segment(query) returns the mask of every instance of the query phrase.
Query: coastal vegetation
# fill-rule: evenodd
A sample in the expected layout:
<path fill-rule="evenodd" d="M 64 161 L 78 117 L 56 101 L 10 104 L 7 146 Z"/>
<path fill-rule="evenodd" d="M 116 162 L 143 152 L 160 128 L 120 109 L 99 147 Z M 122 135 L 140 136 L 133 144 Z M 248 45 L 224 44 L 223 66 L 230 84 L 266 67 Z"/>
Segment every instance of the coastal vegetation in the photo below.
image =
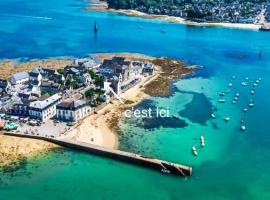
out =
<path fill-rule="evenodd" d="M 159 66 L 161 71 L 157 78 L 152 81 L 145 86 L 144 92 L 149 95 L 154 96 L 166 96 L 170 94 L 170 87 L 172 82 L 177 79 L 181 77 L 182 75 L 192 73 L 193 69 L 192 68 L 188 68 L 185 63 L 182 62 L 177 60 L 173 60 L 168 58 L 158 58 L 151 61 L 151 62 L 157 66 Z"/>
<path fill-rule="evenodd" d="M 60 69 L 60 73 L 61 71 L 61 69 L 68 65 L 71 65 L 73 61 L 72 59 L 45 59 L 43 60 L 32 60 L 25 62 L 16 62 L 13 60 L 4 60 L 1 62 L 0 60 L 0 78 L 6 79 L 10 77 L 12 75 L 18 72 L 28 71 L 38 66 L 42 66 L 49 69 Z"/>

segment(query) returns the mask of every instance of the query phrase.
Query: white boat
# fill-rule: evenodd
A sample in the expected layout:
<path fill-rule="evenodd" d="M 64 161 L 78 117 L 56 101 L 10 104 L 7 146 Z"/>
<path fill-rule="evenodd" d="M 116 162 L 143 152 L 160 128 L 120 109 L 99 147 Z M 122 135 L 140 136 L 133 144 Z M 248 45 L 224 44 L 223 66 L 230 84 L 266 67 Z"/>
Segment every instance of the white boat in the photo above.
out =
<path fill-rule="evenodd" d="M 255 87 L 259 84 L 256 83 L 254 83 L 253 86 Z"/>
<path fill-rule="evenodd" d="M 219 102 L 222 103 L 226 102 L 226 100 L 224 99 L 219 99 Z"/>
<path fill-rule="evenodd" d="M 250 102 L 249 107 L 254 107 L 254 105 L 255 104 L 251 103 Z"/>
<path fill-rule="evenodd" d="M 238 101 L 238 97 L 234 97 L 234 100 L 237 101 Z"/>
<path fill-rule="evenodd" d="M 238 93 L 236 93 L 235 96 L 238 97 L 241 95 Z"/>
<path fill-rule="evenodd" d="M 234 99 L 232 102 L 232 104 L 236 104 L 237 103 Z"/>
<path fill-rule="evenodd" d="M 247 78 L 246 76 L 246 80 L 249 80 L 248 76 Z"/>
<path fill-rule="evenodd" d="M 260 80 L 256 80 L 257 85 L 259 82 L 260 84 Z"/>
<path fill-rule="evenodd" d="M 239 128 L 243 131 L 247 130 L 245 129 L 247 128 L 243 125 Z"/>
<path fill-rule="evenodd" d="M 232 79 L 235 79 L 237 77 L 233 76 L 232 75 Z"/>
<path fill-rule="evenodd" d="M 200 139 L 202 141 L 204 141 L 204 136 L 201 136 Z"/>
<path fill-rule="evenodd" d="M 226 117 L 225 116 L 224 121 L 228 122 L 230 119 L 230 117 Z"/>
<path fill-rule="evenodd" d="M 244 108 L 243 111 L 246 112 L 249 110 L 246 108 Z"/>
<path fill-rule="evenodd" d="M 256 92 L 253 90 L 251 90 L 250 93 L 253 94 Z"/>
<path fill-rule="evenodd" d="M 213 112 L 211 115 L 211 118 L 216 118 L 216 116 Z"/>
<path fill-rule="evenodd" d="M 243 86 L 247 86 L 248 84 L 248 82 L 242 82 L 241 85 Z"/>
<path fill-rule="evenodd" d="M 232 87 L 233 85 L 234 84 L 230 83 L 229 82 L 228 87 Z"/>
<path fill-rule="evenodd" d="M 193 146 L 192 149 L 193 154 L 196 156 L 198 155 L 198 154 L 197 150 L 195 146 Z"/>
<path fill-rule="evenodd" d="M 203 141 L 201 141 L 201 147 L 205 147 L 205 142 Z"/>

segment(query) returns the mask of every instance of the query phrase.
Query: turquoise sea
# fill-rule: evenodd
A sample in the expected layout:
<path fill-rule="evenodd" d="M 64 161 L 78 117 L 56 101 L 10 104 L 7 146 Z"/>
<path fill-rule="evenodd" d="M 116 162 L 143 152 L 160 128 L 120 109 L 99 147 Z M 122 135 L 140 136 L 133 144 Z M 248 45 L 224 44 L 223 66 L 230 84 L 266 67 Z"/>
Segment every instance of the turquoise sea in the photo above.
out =
<path fill-rule="evenodd" d="M 74 151 L 64 150 L 53 152 L 44 158 L 30 160 L 15 172 L 6 173 L 0 172 L 0 199 L 24 200 L 64 200 L 115 199 L 119 200 L 142 199 L 176 200 L 180 199 L 225 200 L 229 199 L 248 200 L 263 200 L 270 199 L 270 102 L 269 98 L 270 84 L 270 33 L 264 32 L 216 27 L 193 27 L 156 20 L 144 19 L 112 13 L 88 13 L 84 11 L 86 4 L 83 0 L 48 0 L 44 1 L 28 0 L 0 0 L 0 58 L 22 60 L 60 56 L 68 56 L 81 57 L 89 53 L 110 52 L 134 52 L 157 56 L 165 56 L 183 60 L 191 65 L 201 65 L 205 68 L 197 70 L 195 76 L 189 76 L 174 82 L 169 97 L 151 97 L 136 106 L 140 109 L 157 106 L 171 109 L 171 114 L 178 113 L 182 120 L 165 119 L 121 120 L 121 149 L 193 166 L 193 176 L 188 178 L 169 176 L 147 169 Z M 233 84 L 225 98 L 227 102 L 222 104 L 218 102 L 220 92 L 228 90 L 229 81 Z M 256 88 L 254 96 L 250 94 L 251 84 L 259 77 L 263 79 Z M 252 98 L 255 105 L 244 114 L 243 110 Z M 202 134 L 205 138 L 206 148 L 200 148 L 199 138 Z M 230 103 L 236 93 L 240 93 L 239 101 L 235 105 Z M 192 156 L 191 146 L 198 146 L 198 157 Z M 96 20 L 98 24 L 99 30 L 97 35 L 93 35 L 93 25 Z M 245 121 L 246 131 L 240 132 L 240 119 Z M 218 108 L 215 119 L 210 118 L 214 106 Z M 250 86 L 241 86 L 241 82 L 245 81 L 247 76 Z M 227 123 L 222 119 L 228 116 L 231 120 Z M 257 56 L 262 52 L 262 57 Z"/>

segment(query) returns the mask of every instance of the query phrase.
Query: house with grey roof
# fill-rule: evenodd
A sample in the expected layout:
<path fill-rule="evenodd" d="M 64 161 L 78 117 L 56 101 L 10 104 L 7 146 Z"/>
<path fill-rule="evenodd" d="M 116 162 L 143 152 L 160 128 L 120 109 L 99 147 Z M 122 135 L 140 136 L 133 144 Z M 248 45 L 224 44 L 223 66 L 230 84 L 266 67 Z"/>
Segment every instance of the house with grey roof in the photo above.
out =
<path fill-rule="evenodd" d="M 60 94 L 56 94 L 46 98 L 41 98 L 38 100 L 30 103 L 29 108 L 29 115 L 31 118 L 38 119 L 42 121 L 45 121 L 55 116 L 56 114 L 56 105 L 60 103 L 62 99 L 62 97 Z"/>
<path fill-rule="evenodd" d="M 81 100 L 67 99 L 56 106 L 57 114 L 57 119 L 64 121 L 75 122 L 85 117 L 91 113 L 91 107 L 87 105 L 85 101 Z"/>
<path fill-rule="evenodd" d="M 29 74 L 26 72 L 21 72 L 17 73 L 11 76 L 13 77 L 10 78 L 10 82 L 13 86 L 14 85 L 20 86 L 25 84 L 28 83 L 29 79 Z"/>

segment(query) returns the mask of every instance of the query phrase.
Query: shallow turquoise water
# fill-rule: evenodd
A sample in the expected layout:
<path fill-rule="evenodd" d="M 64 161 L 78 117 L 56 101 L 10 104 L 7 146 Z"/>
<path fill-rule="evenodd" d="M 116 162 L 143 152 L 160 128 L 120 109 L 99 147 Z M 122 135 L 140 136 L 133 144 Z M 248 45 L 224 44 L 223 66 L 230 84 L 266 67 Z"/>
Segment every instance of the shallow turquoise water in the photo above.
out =
<path fill-rule="evenodd" d="M 269 183 L 270 179 L 270 129 L 269 125 L 270 103 L 268 95 L 270 84 L 269 74 L 270 52 L 269 34 L 255 31 L 218 28 L 190 27 L 182 25 L 130 17 L 109 13 L 87 13 L 83 11 L 85 4 L 79 0 L 38 1 L 28 0 L 0 0 L 0 58 L 28 59 L 61 56 L 81 56 L 93 52 L 137 52 L 157 56 L 165 56 L 182 59 L 191 64 L 203 65 L 204 69 L 198 70 L 196 76 L 176 81 L 173 85 L 170 97 L 153 97 L 141 103 L 138 107 L 158 106 L 170 109 L 171 113 L 179 113 L 184 121 L 161 120 L 157 119 L 145 121 L 123 120 L 121 131 L 123 135 L 121 147 L 123 149 L 194 166 L 194 175 L 188 179 L 166 176 L 154 171 L 73 151 L 54 152 L 44 159 L 31 161 L 21 169 L 13 173 L 0 174 L 0 199 L 126 199 L 215 199 L 219 200 L 228 199 L 270 199 Z M 242 87 L 240 83 L 247 77 L 253 81 L 260 75 L 263 79 L 253 98 L 256 106 L 243 115 L 242 110 L 251 98 L 250 87 Z M 206 138 L 206 147 L 199 150 L 199 157 L 194 157 L 190 150 L 193 145 L 199 146 L 198 139 L 202 133 Z M 228 103 L 218 104 L 219 93 L 227 89 L 227 83 L 232 81 L 233 86 L 227 97 Z M 213 105 L 218 107 L 217 119 L 212 120 L 208 117 Z M 239 103 L 233 106 L 230 102 L 236 92 L 240 93 Z M 240 119 L 244 119 L 247 130 L 243 133 L 239 131 Z M 99 31 L 95 37 L 92 31 L 94 21 L 98 21 Z M 227 115 L 232 119 L 227 124 L 222 120 Z M 258 59 L 258 53 L 261 49 L 263 55 L 262 59 Z M 232 75 L 236 76 L 236 80 L 231 80 Z M 160 30 L 166 30 L 164 35 Z"/>

